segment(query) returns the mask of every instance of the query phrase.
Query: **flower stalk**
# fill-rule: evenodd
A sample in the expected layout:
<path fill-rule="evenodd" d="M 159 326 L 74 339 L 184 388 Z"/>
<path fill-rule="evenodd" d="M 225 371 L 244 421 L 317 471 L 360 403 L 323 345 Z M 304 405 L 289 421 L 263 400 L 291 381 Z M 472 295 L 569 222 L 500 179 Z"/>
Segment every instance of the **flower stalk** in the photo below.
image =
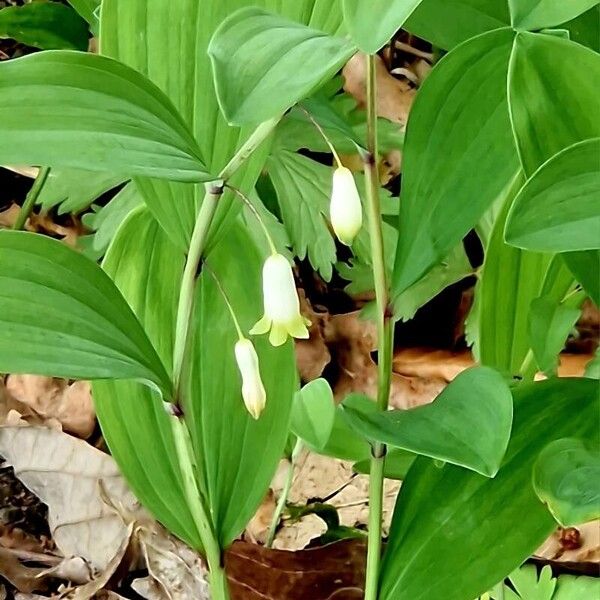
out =
<path fill-rule="evenodd" d="M 390 394 L 393 340 L 393 323 L 389 309 L 388 283 L 386 274 L 379 193 L 379 177 L 377 167 L 378 145 L 377 136 L 375 55 L 367 55 L 367 151 L 363 156 L 366 187 L 368 224 L 373 265 L 377 312 L 378 354 L 378 374 L 377 405 L 380 411 L 387 410 Z M 384 463 L 386 448 L 384 444 L 374 443 L 372 447 L 372 453 L 369 484 L 369 514 L 368 545 L 365 592 L 365 600 L 376 600 L 378 596 L 378 584 L 380 567 L 382 535 Z"/>
<path fill-rule="evenodd" d="M 30 190 L 27 195 L 24 203 L 13 226 L 13 230 L 23 230 L 27 220 L 30 216 L 37 200 L 50 173 L 50 167 L 40 167 L 39 171 Z"/>

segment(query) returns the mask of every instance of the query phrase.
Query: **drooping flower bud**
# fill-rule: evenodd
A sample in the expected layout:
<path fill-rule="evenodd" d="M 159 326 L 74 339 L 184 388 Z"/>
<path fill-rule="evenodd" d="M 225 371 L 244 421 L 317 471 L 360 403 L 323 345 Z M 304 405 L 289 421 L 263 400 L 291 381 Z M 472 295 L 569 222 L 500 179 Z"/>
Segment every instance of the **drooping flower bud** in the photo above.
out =
<path fill-rule="evenodd" d="M 266 403 L 266 393 L 261 379 L 258 356 L 251 341 L 243 337 L 235 343 L 235 357 L 242 379 L 242 396 L 246 407 L 248 411 L 254 419 L 258 419 L 264 408 Z"/>
<path fill-rule="evenodd" d="M 335 233 L 340 242 L 349 247 L 360 230 L 362 226 L 362 209 L 360 197 L 351 171 L 345 167 L 338 167 L 333 174 L 332 191 L 330 205 L 330 220 Z"/>
<path fill-rule="evenodd" d="M 287 259 L 280 254 L 275 253 L 268 257 L 263 266 L 263 285 L 264 315 L 251 330 L 250 334 L 262 334 L 270 331 L 269 341 L 274 346 L 282 345 L 286 341 L 288 336 L 305 339 L 310 336 L 306 326 L 311 323 L 301 315 L 298 296 L 291 267 Z"/>

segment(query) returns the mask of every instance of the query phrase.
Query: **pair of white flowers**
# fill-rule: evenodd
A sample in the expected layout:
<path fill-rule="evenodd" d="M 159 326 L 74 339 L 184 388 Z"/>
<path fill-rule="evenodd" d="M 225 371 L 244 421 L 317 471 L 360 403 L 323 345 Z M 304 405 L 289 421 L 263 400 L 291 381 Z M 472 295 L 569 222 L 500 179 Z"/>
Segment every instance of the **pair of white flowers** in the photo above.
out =
<path fill-rule="evenodd" d="M 307 327 L 311 323 L 301 315 L 299 300 L 291 267 L 287 259 L 280 254 L 274 253 L 265 260 L 262 272 L 264 315 L 249 332 L 256 335 L 269 333 L 269 341 L 274 346 L 281 346 L 287 339 L 288 335 L 294 338 L 306 339 L 310 336 Z M 362 225 L 362 210 L 360 198 L 352 173 L 346 167 L 338 167 L 334 172 L 330 208 L 330 218 L 333 229 L 340 242 L 350 246 Z M 247 409 L 254 419 L 258 419 L 266 404 L 266 393 L 260 374 L 258 356 L 252 343 L 248 338 L 241 337 L 235 345 L 235 357 L 242 379 L 242 396 Z"/>

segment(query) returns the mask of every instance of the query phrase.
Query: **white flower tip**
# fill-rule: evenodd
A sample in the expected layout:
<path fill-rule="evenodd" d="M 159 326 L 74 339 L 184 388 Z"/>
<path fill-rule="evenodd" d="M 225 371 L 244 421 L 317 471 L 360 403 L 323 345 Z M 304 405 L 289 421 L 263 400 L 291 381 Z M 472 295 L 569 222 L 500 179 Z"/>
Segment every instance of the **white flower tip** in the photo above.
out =
<path fill-rule="evenodd" d="M 359 193 L 351 171 L 345 167 L 339 167 L 334 170 L 333 176 L 332 191 L 330 205 L 330 218 L 332 226 L 337 237 L 340 242 L 346 245 L 351 246 L 355 238 L 362 226 L 362 207 Z"/>
<path fill-rule="evenodd" d="M 235 357 L 242 379 L 242 396 L 247 410 L 254 419 L 258 419 L 265 407 L 266 403 L 266 394 L 260 373 L 258 356 L 251 341 L 245 338 L 237 341 L 235 345 Z"/>

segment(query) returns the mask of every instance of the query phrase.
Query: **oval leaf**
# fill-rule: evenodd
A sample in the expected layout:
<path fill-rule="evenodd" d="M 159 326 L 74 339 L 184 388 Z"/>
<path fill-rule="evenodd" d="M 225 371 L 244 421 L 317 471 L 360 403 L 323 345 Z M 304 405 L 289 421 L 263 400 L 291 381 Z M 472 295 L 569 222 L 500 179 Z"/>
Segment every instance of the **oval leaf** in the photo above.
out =
<path fill-rule="evenodd" d="M 565 438 L 555 441 L 545 447 L 539 455 L 533 470 L 533 482 L 536 493 L 546 505 L 558 523 L 565 527 L 578 525 L 595 519 L 600 518 L 600 461 L 600 448 L 591 448 L 580 439 Z"/>
<path fill-rule="evenodd" d="M 597 306 L 600 306 L 600 250 L 587 250 L 589 251 L 567 252 L 560 255 L 577 280 Z"/>
<path fill-rule="evenodd" d="M 56 2 L 34 2 L 20 6 L 9 6 L 0 10 L 0 38 L 13 38 L 24 44 L 43 49 L 65 49 L 88 50 L 88 28 L 86 23 L 72 8 Z"/>
<path fill-rule="evenodd" d="M 441 262 L 477 222 L 486 210 L 511 182 L 518 170 L 516 150 L 510 130 L 506 92 L 506 79 L 513 36 L 511 30 L 497 30 L 472 39 L 458 47 L 441 60 L 424 83 L 417 97 L 408 122 L 403 159 L 403 181 L 400 206 L 399 235 L 392 285 L 395 298 L 433 267 Z"/>
<path fill-rule="evenodd" d="M 509 0 L 512 24 L 515 29 L 536 30 L 555 26 L 575 18 L 599 3 L 599 0 L 571 0 L 567 1 L 545 0 Z"/>
<path fill-rule="evenodd" d="M 523 32 L 516 35 L 509 71 L 508 90 L 512 126 L 519 150 L 520 157 L 525 173 L 529 177 L 545 162 L 560 151 L 577 142 L 587 139 L 600 137 L 600 119 L 597 115 L 597 83 L 600 79 L 600 54 L 571 41 L 554 36 Z"/>
<path fill-rule="evenodd" d="M 128 175 L 144 175 L 184 181 L 202 181 L 210 179 L 202 163 L 199 148 L 173 105 L 157 87 L 139 73 L 113 60 L 93 54 L 57 50 L 42 52 L 0 63 L 0 163 L 70 167 Z"/>
<path fill-rule="evenodd" d="M 533 464 L 541 450 L 551 441 L 562 437 L 575 435 L 597 440 L 598 382 L 584 379 L 555 379 L 524 386 L 515 391 L 515 419 L 510 443 L 501 468 L 495 478 L 488 478 L 452 465 L 440 468 L 430 459 L 419 457 L 409 472 L 397 501 L 381 572 L 380 600 L 464 600 L 478 597 L 519 566 L 556 528 L 556 523 L 535 493 L 531 480 Z"/>
<path fill-rule="evenodd" d="M 216 91 L 221 109 L 226 119 L 232 124 L 257 123 L 281 115 L 295 103 L 310 95 L 312 91 L 336 73 L 356 50 L 349 42 L 258 8 L 242 8 L 226 19 L 216 31 L 207 49 L 212 62 Z"/>
<path fill-rule="evenodd" d="M 407 19 L 421 2 L 421 0 L 343 0 L 344 19 L 352 38 L 361 51 L 371 54 L 376 52 L 389 41 L 392 36 L 399 30 Z"/>
<path fill-rule="evenodd" d="M 505 235 L 506 243 L 531 250 L 561 252 L 600 248 L 600 137 L 575 144 L 558 153 L 540 167 L 518 194 L 508 215 Z"/>
<path fill-rule="evenodd" d="M 389 445 L 465 467 L 489 477 L 495 476 L 503 457 L 509 440 L 512 422 L 512 396 L 507 384 L 497 372 L 487 367 L 474 367 L 463 372 L 447 386 L 432 404 L 406 410 L 394 410 L 381 413 L 365 414 L 353 407 L 353 403 L 347 400 L 342 404 L 352 426 L 366 437 Z"/>
<path fill-rule="evenodd" d="M 332 391 L 326 379 L 319 378 L 306 384 L 295 396 L 292 412 L 291 428 L 294 434 L 318 450 L 324 448 L 330 437 L 334 422 L 336 410 Z"/>
<path fill-rule="evenodd" d="M 161 361 L 137 319 L 114 284 L 98 265 L 58 241 L 36 234 L 4 230 L 0 234 L 0 277 L 2 284 L 2 294 L 0 298 L 0 314 L 2 334 L 0 338 L 0 372 L 31 373 L 81 379 L 139 379 L 155 383 L 167 397 L 171 389 L 170 380 Z"/>

